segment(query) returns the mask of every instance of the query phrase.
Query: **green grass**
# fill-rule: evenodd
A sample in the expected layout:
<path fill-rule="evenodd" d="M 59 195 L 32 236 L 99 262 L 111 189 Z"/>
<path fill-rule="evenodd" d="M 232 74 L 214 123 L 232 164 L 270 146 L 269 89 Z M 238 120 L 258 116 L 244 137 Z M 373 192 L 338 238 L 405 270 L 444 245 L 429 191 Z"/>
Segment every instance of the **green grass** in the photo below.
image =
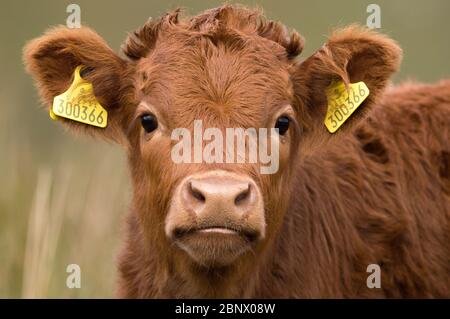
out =
<path fill-rule="evenodd" d="M 119 148 L 102 142 L 76 138 L 64 133 L 56 125 L 48 124 L 51 130 L 61 135 L 48 141 L 50 146 L 34 143 L 26 137 L 33 136 L 32 128 L 13 129 L 4 119 L 14 117 L 14 109 L 0 108 L 0 142 L 3 150 L 0 159 L 0 249 L 0 297 L 55 298 L 83 297 L 87 298 L 114 297 L 116 278 L 116 256 L 122 240 L 121 224 L 129 206 L 130 190 L 124 157 Z M 78 264 L 81 268 L 81 289 L 66 288 L 66 267 L 70 264 Z"/>

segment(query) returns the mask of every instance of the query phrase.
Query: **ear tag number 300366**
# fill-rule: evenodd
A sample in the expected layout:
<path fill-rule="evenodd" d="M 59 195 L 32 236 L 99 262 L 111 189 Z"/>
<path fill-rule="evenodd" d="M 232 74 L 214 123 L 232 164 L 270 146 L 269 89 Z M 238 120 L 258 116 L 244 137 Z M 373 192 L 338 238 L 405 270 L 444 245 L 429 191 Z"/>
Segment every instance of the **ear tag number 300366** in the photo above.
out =
<path fill-rule="evenodd" d="M 60 117 L 66 118 L 75 121 L 94 126 L 103 128 L 107 126 L 107 112 L 100 104 L 95 97 L 92 84 L 81 77 L 80 72 L 83 66 L 80 65 L 75 68 L 73 81 L 69 88 L 63 93 L 54 98 L 52 107 L 49 112 L 52 119 L 56 120 Z"/>
<path fill-rule="evenodd" d="M 339 128 L 352 114 L 368 96 L 370 92 L 368 88 L 364 82 L 358 82 L 349 85 L 349 89 L 347 92 L 347 89 L 342 81 L 338 81 L 332 83 L 327 90 L 328 108 L 324 123 L 330 133 L 336 132 Z"/>

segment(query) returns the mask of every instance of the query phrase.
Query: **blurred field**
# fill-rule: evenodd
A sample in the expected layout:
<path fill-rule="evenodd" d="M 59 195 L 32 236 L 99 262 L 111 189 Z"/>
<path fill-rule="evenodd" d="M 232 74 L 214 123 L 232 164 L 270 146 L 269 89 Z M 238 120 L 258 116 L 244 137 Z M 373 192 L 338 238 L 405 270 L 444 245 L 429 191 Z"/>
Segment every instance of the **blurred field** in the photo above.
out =
<path fill-rule="evenodd" d="M 24 73 L 21 58 L 21 50 L 26 41 L 40 35 L 51 25 L 64 24 L 67 16 L 65 10 L 70 1 L 17 1 L 7 0 L 0 3 L 0 34 L 2 42 L 0 56 L 2 62 L 0 83 L 0 298 L 23 297 L 61 298 L 74 297 L 114 297 L 116 275 L 115 260 L 122 238 L 121 223 L 128 209 L 131 193 L 124 155 L 117 146 L 84 138 L 75 138 L 49 119 L 48 115 L 40 109 L 36 92 L 29 77 Z M 399 41 L 405 52 L 402 70 L 395 78 L 395 82 L 410 78 L 430 82 L 450 77 L 450 44 L 448 40 L 450 2 L 445 0 L 423 1 L 386 1 L 376 1 L 382 8 L 382 31 Z M 264 8 L 268 16 L 280 20 L 302 33 L 308 41 L 303 56 L 310 54 L 324 43 L 325 37 L 333 27 L 358 22 L 365 25 L 367 5 L 375 1 L 315 1 L 240 1 Z M 98 1 L 76 1 L 81 7 L 82 23 L 94 27 L 117 51 L 126 34 L 141 25 L 150 16 L 156 17 L 168 10 L 180 5 L 192 13 L 218 5 L 221 1 L 113 1 Z M 81 289 L 67 289 L 66 284 L 66 266 L 73 263 L 80 265 L 82 273 Z"/>
<path fill-rule="evenodd" d="M 113 297 L 115 277 L 115 255 L 120 239 L 120 221 L 127 209 L 129 198 L 129 186 L 125 168 L 126 164 L 119 151 L 110 145 L 98 142 L 94 144 L 86 141 L 75 141 L 71 138 L 59 143 L 41 147 L 31 141 L 32 132 L 25 128 L 18 130 L 17 134 L 7 134 L 8 125 L 1 125 L 1 132 L 3 151 L 0 174 L 3 181 L 0 194 L 0 249 L 1 253 L 0 284 L 0 297 L 97 297 Z M 72 263 L 80 265 L 82 272 L 82 289 L 66 289 L 66 266 Z M 2 108 L 1 119 L 12 118 Z M 43 148 L 47 150 L 41 159 L 37 153 L 44 152 Z M 64 135 L 63 130 L 57 130 L 59 134 Z"/>

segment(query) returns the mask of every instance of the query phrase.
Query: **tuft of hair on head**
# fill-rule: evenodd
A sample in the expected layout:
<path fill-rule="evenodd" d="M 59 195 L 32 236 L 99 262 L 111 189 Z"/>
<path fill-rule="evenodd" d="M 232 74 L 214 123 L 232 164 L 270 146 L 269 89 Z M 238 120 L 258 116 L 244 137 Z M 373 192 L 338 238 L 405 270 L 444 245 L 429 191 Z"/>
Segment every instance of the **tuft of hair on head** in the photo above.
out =
<path fill-rule="evenodd" d="M 242 6 L 226 4 L 220 7 L 208 10 L 196 16 L 179 19 L 181 9 L 178 8 L 155 20 L 150 19 L 141 27 L 129 35 L 121 49 L 127 57 L 132 60 L 138 60 L 148 55 L 153 50 L 160 35 L 165 32 L 172 31 L 177 31 L 195 35 L 204 35 L 209 37 L 213 40 L 220 40 L 228 31 L 232 36 L 238 35 L 243 38 L 253 36 L 260 37 L 273 42 L 284 48 L 288 59 L 294 59 L 302 52 L 304 44 L 304 39 L 294 29 L 290 32 L 284 25 L 278 22 L 267 19 L 264 15 L 262 10 L 257 8 L 247 8 Z"/>

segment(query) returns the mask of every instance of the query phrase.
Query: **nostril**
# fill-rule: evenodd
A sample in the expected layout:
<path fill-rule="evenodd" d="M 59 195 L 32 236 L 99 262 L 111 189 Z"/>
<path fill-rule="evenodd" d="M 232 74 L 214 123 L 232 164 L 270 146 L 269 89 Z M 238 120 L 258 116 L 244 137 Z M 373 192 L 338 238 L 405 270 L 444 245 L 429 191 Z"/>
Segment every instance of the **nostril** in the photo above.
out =
<path fill-rule="evenodd" d="M 190 182 L 190 192 L 193 197 L 202 203 L 206 201 L 206 199 L 205 197 L 199 189 L 194 186 L 192 182 Z"/>
<path fill-rule="evenodd" d="M 235 205 L 237 206 L 244 203 L 250 197 L 250 193 L 251 187 L 249 183 L 246 189 L 242 191 L 236 196 L 235 201 Z"/>

